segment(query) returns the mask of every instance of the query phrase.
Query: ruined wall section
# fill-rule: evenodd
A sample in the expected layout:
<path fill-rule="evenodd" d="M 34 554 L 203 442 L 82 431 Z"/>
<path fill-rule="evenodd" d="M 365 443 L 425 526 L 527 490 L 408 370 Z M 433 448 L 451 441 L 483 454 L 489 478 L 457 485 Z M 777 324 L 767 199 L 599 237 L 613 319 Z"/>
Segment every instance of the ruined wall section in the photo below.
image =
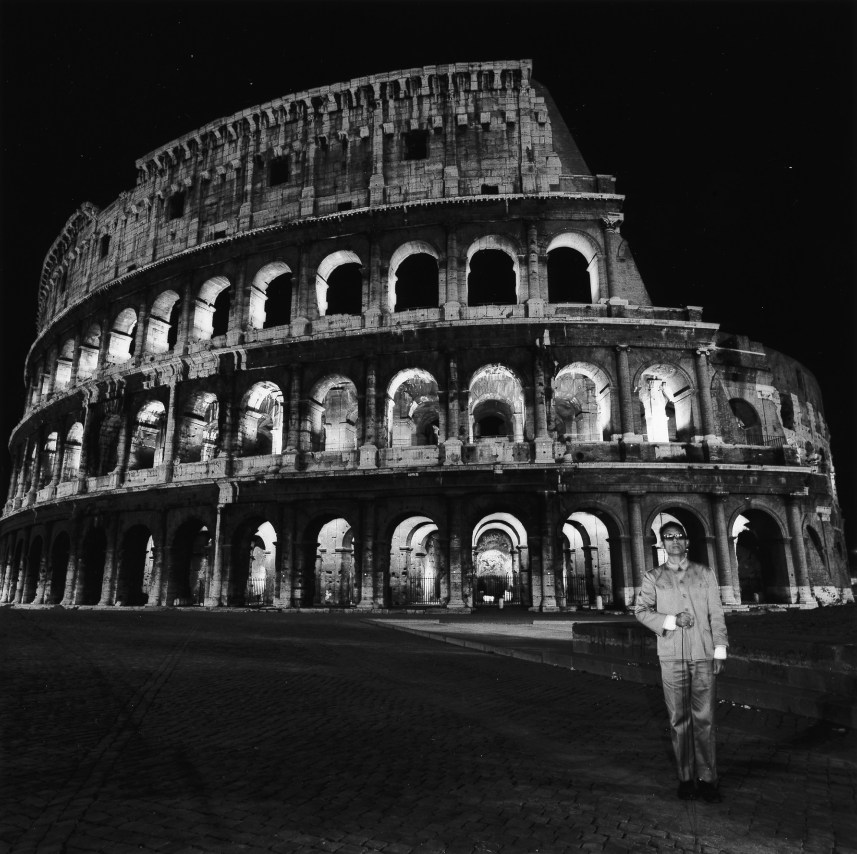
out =
<path fill-rule="evenodd" d="M 195 247 L 255 229 L 279 226 L 308 217 L 336 214 L 363 208 L 498 194 L 595 194 L 613 200 L 617 222 L 622 201 L 611 176 L 592 176 L 548 95 L 532 81 L 530 60 L 430 66 L 357 79 L 288 96 L 213 122 L 137 160 L 138 184 L 102 210 L 87 203 L 71 219 L 44 261 L 39 304 L 38 329 L 89 293 L 139 269 Z M 636 304 L 650 303 L 641 284 L 631 299 Z M 558 153 L 553 144 L 553 126 L 562 140 Z"/>

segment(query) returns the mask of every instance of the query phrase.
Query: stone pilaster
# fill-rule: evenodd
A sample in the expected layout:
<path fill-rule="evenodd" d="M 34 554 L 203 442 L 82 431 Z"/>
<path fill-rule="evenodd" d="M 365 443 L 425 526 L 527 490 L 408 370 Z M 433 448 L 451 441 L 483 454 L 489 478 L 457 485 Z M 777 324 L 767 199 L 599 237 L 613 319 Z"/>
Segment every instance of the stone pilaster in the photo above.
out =
<path fill-rule="evenodd" d="M 792 556 L 796 578 L 797 590 L 797 602 L 805 606 L 816 607 L 817 603 L 812 595 L 806 555 L 803 538 L 802 519 L 802 507 L 799 497 L 791 495 L 787 499 L 787 515 L 791 544 Z"/>
<path fill-rule="evenodd" d="M 638 443 L 642 441 L 642 437 L 634 432 L 633 393 L 629 362 L 629 346 L 619 344 L 616 348 L 617 360 L 618 389 L 620 406 L 620 421 L 622 440 L 628 443 Z"/>
<path fill-rule="evenodd" d="M 641 588 L 643 576 L 646 570 L 645 551 L 645 541 L 642 521 L 641 502 L 643 492 L 629 492 L 627 496 L 628 506 L 629 528 L 631 532 L 631 560 L 633 577 L 634 595 L 635 600 Z"/>
<path fill-rule="evenodd" d="M 706 442 L 715 444 L 723 442 L 716 434 L 711 396 L 711 380 L 709 366 L 709 350 L 705 348 L 700 348 L 695 351 L 695 368 L 699 397 L 699 402 L 702 432 Z"/>
<path fill-rule="evenodd" d="M 740 582 L 737 576 L 737 567 L 733 566 L 731 543 L 728 531 L 725 510 L 725 504 L 728 497 L 725 493 L 713 493 L 710 498 L 714 518 L 715 540 L 715 552 L 717 556 L 717 573 L 722 603 L 731 605 L 740 603 Z"/>

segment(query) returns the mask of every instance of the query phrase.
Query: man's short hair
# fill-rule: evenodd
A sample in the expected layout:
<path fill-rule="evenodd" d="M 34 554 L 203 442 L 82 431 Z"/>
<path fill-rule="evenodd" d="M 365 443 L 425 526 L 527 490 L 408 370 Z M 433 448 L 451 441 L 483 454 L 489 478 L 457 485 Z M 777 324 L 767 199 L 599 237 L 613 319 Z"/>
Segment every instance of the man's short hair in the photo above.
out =
<path fill-rule="evenodd" d="M 687 532 L 681 524 L 677 522 L 669 521 L 660 527 L 659 532 L 659 539 L 663 542 L 663 535 L 664 531 L 670 528 L 674 528 L 679 530 L 685 539 L 687 539 Z"/>

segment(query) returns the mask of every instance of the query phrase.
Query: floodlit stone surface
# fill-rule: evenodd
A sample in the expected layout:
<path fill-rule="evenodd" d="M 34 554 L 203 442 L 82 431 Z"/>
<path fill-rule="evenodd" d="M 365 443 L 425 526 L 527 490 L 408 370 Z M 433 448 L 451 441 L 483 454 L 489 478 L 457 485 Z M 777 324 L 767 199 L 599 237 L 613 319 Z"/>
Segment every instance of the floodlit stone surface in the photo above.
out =
<path fill-rule="evenodd" d="M 733 607 L 757 601 L 808 606 L 852 600 L 828 434 L 816 380 L 793 359 L 703 320 L 701 307 L 654 307 L 621 232 L 623 199 L 612 176 L 592 174 L 547 92 L 533 78 L 529 60 L 426 67 L 353 80 L 287 96 L 212 122 L 139 158 L 137 184 L 102 210 L 86 203 L 73 214 L 47 254 L 40 280 L 38 334 L 26 361 L 27 407 L 9 442 L 14 464 L 0 530 L 3 601 L 23 604 L 466 609 L 518 605 L 544 611 L 573 607 L 629 606 L 646 568 L 659 559 L 656 532 L 670 518 L 688 529 L 691 556 L 716 568 L 724 602 Z"/>

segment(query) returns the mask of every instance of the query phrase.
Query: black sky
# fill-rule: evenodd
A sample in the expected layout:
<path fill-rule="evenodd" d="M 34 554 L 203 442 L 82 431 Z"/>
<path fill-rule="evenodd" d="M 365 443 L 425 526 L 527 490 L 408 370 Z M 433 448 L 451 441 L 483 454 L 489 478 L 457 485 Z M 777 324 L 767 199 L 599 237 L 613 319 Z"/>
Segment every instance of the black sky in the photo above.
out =
<path fill-rule="evenodd" d="M 550 89 L 592 171 L 617 175 L 619 191 L 627 195 L 624 229 L 655 305 L 704 305 L 704 318 L 800 359 L 822 384 L 849 543 L 857 545 L 857 454 L 854 449 L 855 349 L 855 30 L 857 5 L 850 2 L 573 2 L 344 2 L 50 2 L 0 0 L 0 117 L 2 121 L 0 277 L 0 332 L 2 336 L 0 481 L 4 496 L 10 467 L 5 442 L 23 412 L 22 361 L 34 337 L 37 282 L 45 254 L 69 217 L 86 200 L 103 207 L 134 186 L 137 157 L 220 116 L 296 91 L 364 75 L 434 63 L 532 58 L 535 77 Z"/>

